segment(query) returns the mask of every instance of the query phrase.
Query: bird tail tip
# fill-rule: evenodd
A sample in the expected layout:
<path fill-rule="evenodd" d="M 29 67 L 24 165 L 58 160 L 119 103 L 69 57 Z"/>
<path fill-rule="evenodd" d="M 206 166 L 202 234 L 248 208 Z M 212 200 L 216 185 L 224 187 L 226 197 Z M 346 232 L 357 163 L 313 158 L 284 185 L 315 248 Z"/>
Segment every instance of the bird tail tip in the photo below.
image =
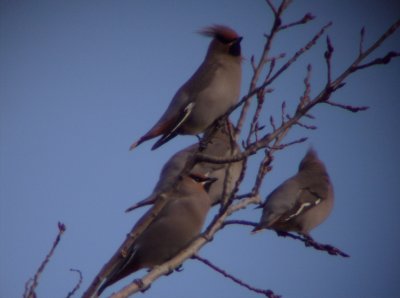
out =
<path fill-rule="evenodd" d="M 253 235 L 260 232 L 264 229 L 262 226 L 257 226 L 251 231 L 251 235 L 252 233 Z"/>
<path fill-rule="evenodd" d="M 132 143 L 129 148 L 129 151 L 131 151 L 136 148 L 139 144 L 139 142 L 137 141 L 133 143 Z"/>

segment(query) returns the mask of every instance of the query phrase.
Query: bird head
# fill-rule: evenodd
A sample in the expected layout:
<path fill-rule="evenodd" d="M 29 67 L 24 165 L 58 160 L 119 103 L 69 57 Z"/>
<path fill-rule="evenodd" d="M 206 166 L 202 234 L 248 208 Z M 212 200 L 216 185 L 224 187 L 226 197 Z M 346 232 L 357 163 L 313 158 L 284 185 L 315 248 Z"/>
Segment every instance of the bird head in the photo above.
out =
<path fill-rule="evenodd" d="M 207 55 L 222 54 L 237 58 L 241 58 L 241 48 L 240 44 L 242 37 L 237 34 L 234 30 L 226 26 L 222 25 L 212 25 L 214 26 L 207 27 L 201 30 L 199 33 L 206 36 L 212 37 L 213 39 L 209 47 Z"/>
<path fill-rule="evenodd" d="M 325 173 L 326 171 L 325 167 L 323 163 L 319 158 L 317 152 L 311 146 L 310 148 L 307 152 L 302 160 L 299 165 L 299 172 L 304 171 L 320 172 Z"/>
<path fill-rule="evenodd" d="M 195 183 L 200 185 L 207 191 L 208 191 L 210 187 L 214 182 L 218 180 L 217 178 L 213 177 L 209 177 L 201 174 L 195 173 L 191 173 L 189 176 Z"/>

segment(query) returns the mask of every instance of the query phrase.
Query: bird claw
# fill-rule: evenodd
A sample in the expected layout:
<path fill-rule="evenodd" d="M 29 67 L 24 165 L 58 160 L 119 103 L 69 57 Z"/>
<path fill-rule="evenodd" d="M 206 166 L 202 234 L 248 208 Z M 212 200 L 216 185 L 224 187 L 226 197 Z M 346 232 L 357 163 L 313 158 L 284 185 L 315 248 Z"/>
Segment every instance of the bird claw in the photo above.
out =
<path fill-rule="evenodd" d="M 288 235 L 288 233 L 284 231 L 276 231 L 278 230 L 275 231 L 278 236 L 281 237 L 287 237 Z"/>
<path fill-rule="evenodd" d="M 204 233 L 200 236 L 202 237 L 208 242 L 214 241 L 213 240 L 213 236 L 205 233 Z"/>
<path fill-rule="evenodd" d="M 151 286 L 150 284 L 147 286 L 145 286 L 145 285 L 141 279 L 136 279 L 132 282 L 136 284 L 142 293 L 146 292 Z"/>

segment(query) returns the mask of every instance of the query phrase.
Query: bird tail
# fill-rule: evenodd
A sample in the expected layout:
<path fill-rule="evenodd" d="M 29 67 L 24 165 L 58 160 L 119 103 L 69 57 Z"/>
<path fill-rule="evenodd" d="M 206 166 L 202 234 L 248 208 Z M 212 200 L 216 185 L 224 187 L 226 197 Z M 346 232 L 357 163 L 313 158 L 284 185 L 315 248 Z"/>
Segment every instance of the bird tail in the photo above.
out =
<path fill-rule="evenodd" d="M 153 194 L 148 197 L 136 203 L 125 210 L 126 213 L 134 210 L 141 207 L 154 204 L 155 201 L 157 196 Z"/>

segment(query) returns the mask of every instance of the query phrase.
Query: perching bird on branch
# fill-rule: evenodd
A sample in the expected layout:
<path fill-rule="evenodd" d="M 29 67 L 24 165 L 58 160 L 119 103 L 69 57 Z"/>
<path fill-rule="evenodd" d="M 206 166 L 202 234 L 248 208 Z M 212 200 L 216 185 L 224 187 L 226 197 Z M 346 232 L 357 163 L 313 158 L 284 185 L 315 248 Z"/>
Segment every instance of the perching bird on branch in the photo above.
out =
<path fill-rule="evenodd" d="M 328 216 L 333 208 L 334 196 L 333 187 L 326 169 L 322 161 L 319 159 L 315 150 L 310 148 L 300 163 L 298 173 L 284 182 L 273 191 L 262 205 L 263 211 L 259 224 L 252 232 L 255 232 L 264 228 L 271 229 L 281 232 L 288 232 L 293 231 L 308 236 L 310 231 L 324 221 Z"/>
<path fill-rule="evenodd" d="M 195 164 L 191 172 L 219 179 L 212 184 L 208 191 L 213 206 L 219 203 L 224 192 L 224 188 L 226 184 L 225 191 L 229 194 L 233 189 L 241 173 L 243 163 L 240 161 L 238 162 L 221 164 L 202 162 Z M 145 199 L 138 202 L 125 211 L 128 212 L 143 206 L 153 204 L 160 193 L 164 192 L 170 189 L 185 166 L 188 159 L 199 150 L 199 144 L 196 143 L 183 149 L 172 156 L 164 165 L 160 174 L 159 179 L 151 195 Z M 213 157 L 228 158 L 240 152 L 240 148 L 231 135 L 233 131 L 233 125 L 227 120 L 211 137 L 206 147 L 201 153 Z M 227 182 L 225 180 L 227 176 Z M 227 173 L 228 166 L 229 169 Z"/>
<path fill-rule="evenodd" d="M 203 29 L 200 33 L 213 38 L 210 44 L 204 61 L 192 76 L 177 92 L 170 103 L 167 109 L 155 125 L 144 135 L 130 146 L 130 151 L 140 144 L 150 139 L 160 136 L 162 137 L 153 145 L 152 150 L 156 149 L 179 134 L 195 135 L 203 132 L 218 118 L 223 115 L 233 106 L 237 103 L 240 94 L 241 76 L 242 72 L 241 67 L 242 60 L 240 43 L 242 39 L 235 31 L 228 27 L 220 25 L 216 25 Z"/>
<path fill-rule="evenodd" d="M 123 278 L 143 268 L 152 268 L 165 262 L 173 257 L 199 235 L 211 205 L 210 199 L 205 190 L 217 179 L 195 174 L 181 177 L 176 186 L 168 193 L 163 194 L 167 196 L 165 204 L 150 224 L 140 235 L 121 257 L 117 260 L 118 264 L 113 264 L 113 271 L 107 276 L 105 281 L 98 290 L 97 295 L 101 294 L 105 288 L 113 284 Z M 147 216 L 152 216 L 151 208 L 138 222 L 136 226 L 140 225 Z"/>

